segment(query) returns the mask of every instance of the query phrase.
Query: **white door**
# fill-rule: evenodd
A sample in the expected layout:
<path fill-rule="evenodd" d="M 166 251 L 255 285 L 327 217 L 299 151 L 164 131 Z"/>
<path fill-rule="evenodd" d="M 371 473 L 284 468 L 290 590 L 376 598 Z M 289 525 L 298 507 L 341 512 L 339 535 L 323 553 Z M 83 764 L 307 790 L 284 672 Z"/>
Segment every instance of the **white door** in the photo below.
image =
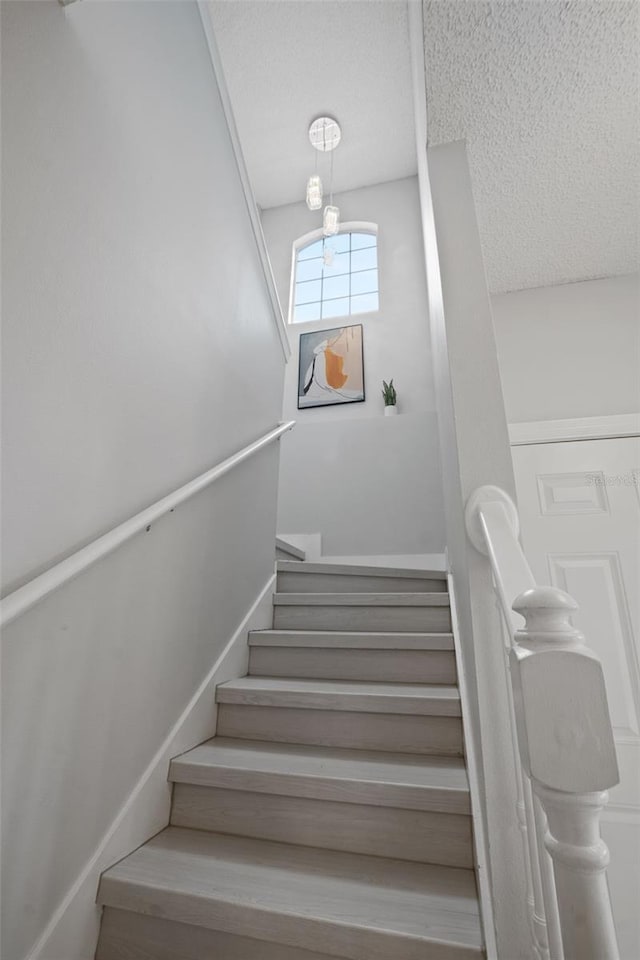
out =
<path fill-rule="evenodd" d="M 610 803 L 603 817 L 603 837 L 611 849 L 610 886 L 622 960 L 637 960 L 640 956 L 640 569 L 640 438 L 620 438 L 516 446 L 512 447 L 524 549 L 538 584 L 550 583 L 570 593 L 580 605 L 573 622 L 584 632 L 587 644 L 600 656 L 603 666 L 622 782 L 610 792 Z"/>

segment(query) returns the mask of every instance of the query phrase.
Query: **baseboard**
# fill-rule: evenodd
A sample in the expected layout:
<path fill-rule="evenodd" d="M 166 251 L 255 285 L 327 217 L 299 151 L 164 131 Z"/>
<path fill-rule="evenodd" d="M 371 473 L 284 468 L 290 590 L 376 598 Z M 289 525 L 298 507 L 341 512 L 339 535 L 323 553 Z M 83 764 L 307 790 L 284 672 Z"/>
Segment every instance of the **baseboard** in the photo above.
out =
<path fill-rule="evenodd" d="M 291 356 L 291 346 L 277 290 L 256 201 L 247 169 L 224 72 L 217 44 L 209 5 L 203 0 L 197 0 L 205 38 L 226 122 L 238 173 L 244 195 L 251 226 L 262 268 L 266 288 L 271 304 L 273 320 L 276 326 L 284 358 L 285 365 Z"/>
<path fill-rule="evenodd" d="M 167 778 L 170 759 L 215 735 L 216 715 L 214 692 L 216 684 L 247 674 L 248 654 L 248 631 L 272 626 L 272 597 L 275 587 L 275 574 L 269 579 L 255 601 L 129 795 L 91 856 L 53 915 L 36 944 L 25 960 L 93 960 L 98 938 L 101 911 L 94 902 L 101 872 L 127 855 L 165 827 L 169 822 L 171 791 Z"/>
<path fill-rule="evenodd" d="M 301 547 L 292 543 L 283 537 L 276 536 L 276 559 L 289 559 L 302 561 L 306 560 L 306 555 L 305 550 Z"/>
<path fill-rule="evenodd" d="M 276 541 L 277 547 L 285 552 L 290 552 L 293 558 L 314 561 L 321 559 L 322 547 L 322 538 L 320 533 L 308 534 L 285 534 L 277 534 Z"/>

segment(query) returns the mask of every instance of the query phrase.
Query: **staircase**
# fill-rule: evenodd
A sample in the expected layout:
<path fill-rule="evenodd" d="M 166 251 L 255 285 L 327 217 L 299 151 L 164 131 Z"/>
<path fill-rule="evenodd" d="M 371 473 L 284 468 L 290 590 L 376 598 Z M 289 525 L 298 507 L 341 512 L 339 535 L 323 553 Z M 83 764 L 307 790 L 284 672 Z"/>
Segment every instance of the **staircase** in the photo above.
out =
<path fill-rule="evenodd" d="M 104 910 L 96 960 L 468 960 L 484 956 L 474 871 L 469 792 L 463 756 L 461 712 L 445 574 L 436 572 L 279 561 L 272 629 L 251 633 L 249 676 L 217 686 L 217 737 L 172 761 L 169 776 L 174 785 L 170 826 L 103 875 L 97 897 Z"/>

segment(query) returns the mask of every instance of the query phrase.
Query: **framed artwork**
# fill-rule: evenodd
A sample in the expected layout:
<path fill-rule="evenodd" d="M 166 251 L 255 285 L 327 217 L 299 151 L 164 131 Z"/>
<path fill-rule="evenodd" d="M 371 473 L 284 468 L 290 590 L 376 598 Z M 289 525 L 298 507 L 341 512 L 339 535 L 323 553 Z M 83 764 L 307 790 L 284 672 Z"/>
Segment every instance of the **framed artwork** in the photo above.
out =
<path fill-rule="evenodd" d="M 300 334 L 299 346 L 298 409 L 357 402 L 363 402 L 365 398 L 363 353 L 363 324 L 358 324 L 339 328 Z"/>

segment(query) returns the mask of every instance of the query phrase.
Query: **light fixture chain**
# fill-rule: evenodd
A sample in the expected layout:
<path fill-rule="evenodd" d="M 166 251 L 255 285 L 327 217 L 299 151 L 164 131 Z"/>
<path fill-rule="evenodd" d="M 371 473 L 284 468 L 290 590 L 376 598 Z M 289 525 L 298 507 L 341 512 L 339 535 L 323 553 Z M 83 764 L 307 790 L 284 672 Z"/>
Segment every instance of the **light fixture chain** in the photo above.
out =
<path fill-rule="evenodd" d="M 333 205 L 333 179 L 334 157 L 334 151 L 331 151 L 330 162 L 330 205 Z"/>

